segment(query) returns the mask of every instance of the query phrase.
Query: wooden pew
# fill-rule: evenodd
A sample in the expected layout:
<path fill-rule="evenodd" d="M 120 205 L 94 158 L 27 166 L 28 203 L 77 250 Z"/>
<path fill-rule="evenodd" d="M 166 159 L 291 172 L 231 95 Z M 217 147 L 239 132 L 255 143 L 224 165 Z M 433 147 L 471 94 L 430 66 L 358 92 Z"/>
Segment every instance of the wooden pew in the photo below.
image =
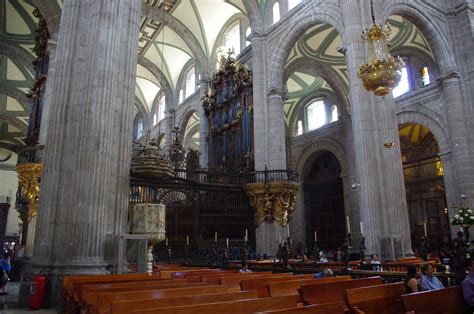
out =
<path fill-rule="evenodd" d="M 134 310 L 150 309 L 164 307 L 180 306 L 215 302 L 217 300 L 223 302 L 238 300 L 258 298 L 256 291 L 241 291 L 235 292 L 213 294 L 209 294 L 186 296 L 158 299 L 143 299 L 123 301 L 114 301 L 111 308 L 113 314 L 130 314 Z"/>
<path fill-rule="evenodd" d="M 241 291 L 241 281 L 245 279 L 249 279 L 266 278 L 270 277 L 277 276 L 276 274 L 272 274 L 248 273 L 244 273 L 243 276 L 229 276 L 221 277 L 217 283 L 215 284 L 219 284 L 228 286 L 229 291 Z"/>
<path fill-rule="evenodd" d="M 470 313 L 474 312 L 474 309 L 471 308 L 465 303 L 461 286 L 456 286 L 448 288 L 402 295 L 402 301 L 404 306 L 405 312 L 409 312 L 413 311 L 417 314 L 445 314 Z"/>
<path fill-rule="evenodd" d="M 403 307 L 401 299 L 401 295 L 405 293 L 405 286 L 403 282 L 395 283 L 373 286 L 363 287 L 346 290 L 347 301 L 350 309 L 355 313 L 366 313 L 389 314 L 403 313 Z"/>
<path fill-rule="evenodd" d="M 160 277 L 163 278 L 179 278 L 180 276 L 184 276 L 184 274 L 191 273 L 208 272 L 216 272 L 223 271 L 220 269 L 210 269 L 192 268 L 188 268 L 190 269 L 168 270 L 161 270 L 160 273 Z"/>
<path fill-rule="evenodd" d="M 223 293 L 227 292 L 227 287 L 223 286 L 202 286 L 198 287 L 191 287 L 171 289 L 149 290 L 121 292 L 116 292 L 100 293 L 98 299 L 98 305 L 96 310 L 94 308 L 92 314 L 97 310 L 97 313 L 110 313 L 112 302 L 120 300 L 154 299 L 186 296 L 217 293 Z"/>
<path fill-rule="evenodd" d="M 367 277 L 369 278 L 356 279 L 344 281 L 340 281 L 325 283 L 306 284 L 302 285 L 300 291 L 304 305 L 314 304 L 331 303 L 340 302 L 345 304 L 345 293 L 346 289 L 349 289 L 367 286 L 382 285 L 383 283 L 381 277 Z"/>
<path fill-rule="evenodd" d="M 160 280 L 160 277 L 155 275 L 151 276 L 147 274 L 136 274 L 132 275 L 128 274 L 126 275 L 109 275 L 101 276 L 103 275 L 81 276 L 65 276 L 64 289 L 64 312 L 69 313 L 74 312 L 74 306 L 79 304 L 79 301 L 81 297 L 80 293 L 82 285 L 91 284 L 98 284 L 116 282 L 149 281 L 153 281 Z"/>
<path fill-rule="evenodd" d="M 237 314 L 242 314 L 253 313 L 265 310 L 281 309 L 289 307 L 296 307 L 296 299 L 291 296 L 286 296 L 282 297 L 277 297 L 261 298 L 245 300 L 202 304 L 183 306 L 159 308 L 153 309 L 132 311 L 132 313 L 143 314 L 147 313 L 174 314 L 178 313 L 181 314 L 192 314 L 201 313 L 212 314 L 216 313 Z"/>
<path fill-rule="evenodd" d="M 218 272 L 212 271 L 195 273 L 195 272 L 188 273 L 184 275 L 185 280 L 190 283 L 195 282 L 201 282 L 201 277 L 208 275 L 213 276 L 219 276 L 234 275 L 238 274 L 238 270 L 234 269 L 230 269 L 232 270 L 223 270 Z"/>
<path fill-rule="evenodd" d="M 200 276 L 200 280 L 201 282 L 205 282 L 209 284 L 221 284 L 221 279 L 224 278 L 236 278 L 260 276 L 269 276 L 276 275 L 271 272 L 259 272 L 253 273 L 247 272 L 249 273 L 239 273 L 217 274 L 205 274 Z M 291 273 L 287 273 L 288 275 L 293 274 Z"/>
<path fill-rule="evenodd" d="M 125 293 L 129 291 L 156 290 L 169 289 L 173 289 L 189 287 L 201 287 L 205 285 L 204 283 L 197 283 L 189 284 L 184 282 L 182 283 L 175 283 L 169 282 L 163 283 L 157 282 L 145 283 L 141 282 L 136 285 L 120 286 L 114 287 L 113 285 L 110 287 L 102 287 L 93 285 L 91 286 L 85 287 L 83 296 L 82 300 L 82 304 L 81 308 L 85 309 L 85 308 L 89 309 L 90 308 L 97 309 L 99 295 L 103 293 Z"/>
<path fill-rule="evenodd" d="M 257 290 L 258 294 L 260 298 L 270 296 L 267 286 L 270 282 L 285 281 L 300 279 L 309 279 L 313 278 L 313 274 L 301 275 L 296 276 L 294 275 L 280 275 L 276 274 L 269 277 L 251 278 L 242 280 L 240 285 L 242 291 L 247 290 Z"/>
<path fill-rule="evenodd" d="M 277 310 L 272 310 L 261 312 L 257 312 L 258 314 L 269 313 L 287 314 L 296 313 L 303 313 L 326 314 L 344 314 L 344 305 L 340 302 L 335 303 L 329 303 L 314 305 L 301 306 L 297 307 L 281 309 Z"/>
<path fill-rule="evenodd" d="M 305 279 L 301 279 L 293 280 L 278 282 L 270 282 L 267 286 L 270 296 L 274 297 L 275 296 L 279 296 L 294 295 L 297 299 L 299 303 L 303 302 L 300 295 L 298 291 L 302 284 L 323 283 L 329 282 L 340 281 L 344 281 L 351 280 L 351 276 L 338 276 L 336 277 L 315 278 Z"/>

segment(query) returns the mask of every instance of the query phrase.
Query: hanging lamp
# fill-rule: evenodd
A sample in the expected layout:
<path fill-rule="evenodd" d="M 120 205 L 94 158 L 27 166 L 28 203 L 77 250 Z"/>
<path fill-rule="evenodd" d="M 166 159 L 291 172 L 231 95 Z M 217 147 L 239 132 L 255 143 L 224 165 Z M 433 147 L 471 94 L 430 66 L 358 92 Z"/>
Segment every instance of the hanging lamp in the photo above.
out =
<path fill-rule="evenodd" d="M 375 19 L 373 5 L 373 0 L 369 1 L 371 6 L 372 26 L 362 32 L 362 39 L 368 42 L 368 54 L 367 63 L 361 65 L 358 72 L 358 75 L 367 91 L 372 92 L 377 96 L 384 97 L 391 92 L 394 87 L 398 84 L 401 78 L 401 71 L 405 64 L 403 60 L 399 57 L 394 57 L 389 53 L 388 48 L 387 40 L 392 31 L 388 23 L 383 26 L 375 24 Z"/>

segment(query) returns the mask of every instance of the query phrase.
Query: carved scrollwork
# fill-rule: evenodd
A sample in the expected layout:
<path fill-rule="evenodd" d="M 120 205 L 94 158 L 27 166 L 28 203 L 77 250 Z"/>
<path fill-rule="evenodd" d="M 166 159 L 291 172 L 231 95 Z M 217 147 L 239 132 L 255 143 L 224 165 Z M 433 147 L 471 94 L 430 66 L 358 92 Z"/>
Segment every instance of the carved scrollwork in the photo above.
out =
<path fill-rule="evenodd" d="M 296 194 L 298 190 L 298 185 L 294 183 L 282 182 L 270 182 L 268 183 L 254 183 L 246 184 L 245 187 L 246 192 L 249 198 L 250 204 L 255 211 L 255 223 L 257 227 L 265 221 L 275 221 L 282 226 L 286 226 L 291 218 L 295 208 Z"/>
<path fill-rule="evenodd" d="M 42 163 L 24 163 L 16 165 L 19 181 L 19 185 L 24 191 L 24 195 L 28 203 L 28 222 L 37 214 L 40 188 L 40 183 L 42 168 Z"/>

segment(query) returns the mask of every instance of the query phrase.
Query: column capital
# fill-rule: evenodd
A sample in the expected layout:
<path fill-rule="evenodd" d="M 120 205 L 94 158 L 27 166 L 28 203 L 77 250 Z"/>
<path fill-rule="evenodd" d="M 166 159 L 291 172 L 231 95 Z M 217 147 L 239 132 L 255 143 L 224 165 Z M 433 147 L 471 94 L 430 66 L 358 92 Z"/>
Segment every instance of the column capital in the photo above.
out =
<path fill-rule="evenodd" d="M 265 38 L 266 34 L 264 32 L 254 31 L 247 37 L 249 38 L 252 43 L 254 39 L 261 40 L 263 40 Z"/>
<path fill-rule="evenodd" d="M 442 84 L 446 81 L 454 80 L 458 80 L 461 78 L 461 74 L 457 71 L 455 70 L 451 70 L 442 74 L 437 78 L 436 77 L 436 81 Z"/>
<path fill-rule="evenodd" d="M 282 100 L 285 101 L 288 99 L 288 92 L 284 89 L 276 87 L 271 87 L 271 88 L 267 90 L 267 93 L 268 97 L 281 97 Z"/>

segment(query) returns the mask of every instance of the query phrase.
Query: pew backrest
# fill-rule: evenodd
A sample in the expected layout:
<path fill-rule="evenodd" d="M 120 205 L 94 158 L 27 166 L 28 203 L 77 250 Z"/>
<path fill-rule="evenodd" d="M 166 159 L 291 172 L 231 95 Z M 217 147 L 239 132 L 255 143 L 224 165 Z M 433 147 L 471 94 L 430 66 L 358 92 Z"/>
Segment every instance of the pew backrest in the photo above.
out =
<path fill-rule="evenodd" d="M 257 290 L 259 297 L 268 297 L 269 295 L 268 287 L 267 287 L 270 282 L 276 282 L 293 280 L 300 279 L 310 279 L 314 277 L 311 273 L 307 275 L 297 275 L 299 276 L 291 275 L 275 276 L 259 278 L 255 278 L 243 279 L 240 284 L 242 291 L 247 290 Z"/>
<path fill-rule="evenodd" d="M 122 300 L 131 300 L 146 299 L 165 298 L 195 295 L 217 293 L 222 293 L 227 292 L 227 287 L 223 286 L 202 286 L 198 287 L 193 287 L 153 290 L 131 291 L 125 293 L 121 292 L 115 292 L 99 293 L 98 300 L 97 313 L 110 313 L 110 309 L 113 301 Z"/>
<path fill-rule="evenodd" d="M 164 307 L 180 306 L 207 303 L 211 303 L 217 301 L 225 302 L 238 300 L 258 298 L 256 291 L 238 291 L 240 292 L 235 292 L 211 294 L 196 295 L 157 299 L 144 299 L 124 301 L 114 301 L 111 308 L 113 314 L 130 314 L 133 310 L 154 309 Z"/>
<path fill-rule="evenodd" d="M 474 309 L 470 309 L 468 305 L 465 303 L 461 286 L 457 286 L 448 288 L 430 291 L 426 291 L 402 295 L 402 301 L 406 312 L 414 311 L 417 314 L 441 314 L 468 313 L 472 313 Z"/>
<path fill-rule="evenodd" d="M 345 293 L 346 289 L 349 289 L 367 286 L 382 285 L 383 283 L 381 277 L 369 277 L 366 278 L 347 280 L 325 283 L 303 284 L 300 289 L 304 304 L 312 304 L 331 303 L 340 302 L 345 303 Z"/>
<path fill-rule="evenodd" d="M 204 313 L 209 314 L 219 313 L 234 314 L 248 314 L 266 310 L 281 309 L 289 307 L 296 307 L 297 303 L 295 298 L 291 296 L 285 296 L 283 297 L 273 297 L 234 301 L 214 303 L 210 303 L 194 305 L 174 307 L 168 307 L 156 309 L 143 310 L 133 311 L 132 313 L 140 314 L 151 313 L 169 314 L 173 313 L 188 314 Z"/>
<path fill-rule="evenodd" d="M 270 310 L 261 312 L 257 312 L 257 314 L 270 313 L 286 314 L 299 313 L 327 314 L 344 314 L 344 305 L 340 302 L 335 303 L 328 303 L 315 305 L 311 305 L 295 307 L 276 310 Z"/>
<path fill-rule="evenodd" d="M 353 312 L 362 311 L 366 313 L 388 314 L 403 313 L 403 307 L 401 299 L 401 295 L 405 293 L 405 286 L 403 282 L 398 283 L 395 283 L 349 289 L 346 290 L 347 304 L 348 302 L 349 307 Z"/>
<path fill-rule="evenodd" d="M 322 283 L 338 281 L 346 281 L 352 278 L 349 276 L 336 276 L 338 277 L 333 277 L 301 279 L 293 280 L 278 282 L 270 282 L 267 286 L 269 294 L 271 297 L 278 296 L 293 295 L 298 298 L 298 303 L 303 301 L 300 296 L 298 292 L 302 284 Z"/>

